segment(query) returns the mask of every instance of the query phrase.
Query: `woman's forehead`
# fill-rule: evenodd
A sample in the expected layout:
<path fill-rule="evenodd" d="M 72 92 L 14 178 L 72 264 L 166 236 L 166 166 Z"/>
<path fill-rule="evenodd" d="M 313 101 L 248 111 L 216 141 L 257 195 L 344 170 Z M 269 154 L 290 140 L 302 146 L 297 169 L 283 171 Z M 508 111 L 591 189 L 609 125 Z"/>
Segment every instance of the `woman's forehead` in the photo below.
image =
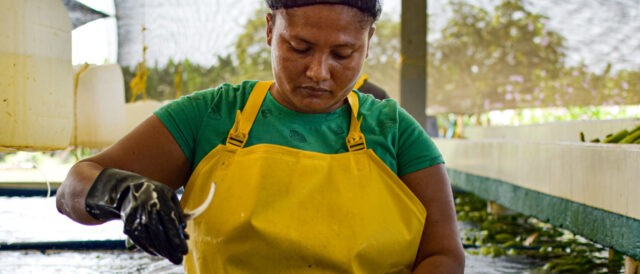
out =
<path fill-rule="evenodd" d="M 334 48 L 341 47 L 360 48 L 366 41 L 368 30 L 361 26 L 357 18 L 359 11 L 348 11 L 349 7 L 316 8 L 310 7 L 304 7 L 279 11 L 280 16 L 276 20 L 276 26 L 274 30 L 275 35 L 289 40 L 298 41 L 303 41 L 310 44 L 321 45 Z"/>
<path fill-rule="evenodd" d="M 285 26 L 290 27 L 294 26 L 296 27 L 317 28 L 332 27 L 342 31 L 347 31 L 355 29 L 364 30 L 371 25 L 372 21 L 356 9 L 345 5 L 325 4 L 313 5 L 295 8 L 275 10 L 274 14 L 279 17 L 276 21 L 281 21 Z"/>
<path fill-rule="evenodd" d="M 379 16 L 381 12 L 382 8 L 380 0 L 265 0 L 270 9 L 274 10 L 281 9 L 287 9 L 308 6 L 325 4 L 342 5 L 351 7 L 356 9 L 366 16 L 370 17 L 372 20 L 372 22 L 376 21 Z"/>

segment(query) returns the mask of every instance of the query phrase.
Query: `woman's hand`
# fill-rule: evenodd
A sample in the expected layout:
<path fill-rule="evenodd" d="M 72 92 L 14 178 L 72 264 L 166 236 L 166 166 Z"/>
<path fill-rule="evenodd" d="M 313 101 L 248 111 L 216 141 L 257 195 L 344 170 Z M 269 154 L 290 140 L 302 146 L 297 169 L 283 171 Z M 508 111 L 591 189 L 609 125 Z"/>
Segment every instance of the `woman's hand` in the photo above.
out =
<path fill-rule="evenodd" d="M 186 223 L 178 198 L 174 191 L 165 185 L 134 173 L 112 168 L 102 170 L 89 190 L 85 199 L 86 210 L 91 216 L 100 221 L 108 221 L 116 219 L 122 219 L 124 223 L 124 233 L 139 247 L 150 254 L 163 256 L 175 264 L 181 264 L 183 257 L 188 251 L 186 240 L 188 236 L 185 231 Z"/>

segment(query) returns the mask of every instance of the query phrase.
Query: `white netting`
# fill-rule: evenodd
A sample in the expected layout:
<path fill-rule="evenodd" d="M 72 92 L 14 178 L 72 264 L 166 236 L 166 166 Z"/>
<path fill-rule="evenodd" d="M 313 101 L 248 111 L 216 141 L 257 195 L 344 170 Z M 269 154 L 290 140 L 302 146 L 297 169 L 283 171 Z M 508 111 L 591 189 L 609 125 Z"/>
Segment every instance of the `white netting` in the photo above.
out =
<path fill-rule="evenodd" d="M 551 1 L 481 0 L 458 2 L 437 0 L 428 2 L 429 21 L 428 94 L 428 112 L 432 114 L 451 113 L 482 113 L 490 110 L 533 107 L 640 104 L 640 36 L 633 34 L 640 33 L 640 3 L 633 0 L 611 0 L 605 1 L 583 0 Z M 254 0 L 239 0 L 135 1 L 115 0 L 118 23 L 118 62 L 125 67 L 127 81 L 132 80 L 135 64 L 141 61 L 143 40 L 148 47 L 146 64 L 149 69 L 148 92 L 152 98 L 169 99 L 176 94 L 176 76 L 182 80 L 179 84 L 185 93 L 216 85 L 222 82 L 270 77 L 269 54 L 264 38 L 264 2 Z M 392 97 L 399 98 L 400 22 L 400 0 L 385 0 L 383 11 L 365 70 L 373 82 L 386 89 Z M 143 39 L 142 25 L 146 28 Z"/>

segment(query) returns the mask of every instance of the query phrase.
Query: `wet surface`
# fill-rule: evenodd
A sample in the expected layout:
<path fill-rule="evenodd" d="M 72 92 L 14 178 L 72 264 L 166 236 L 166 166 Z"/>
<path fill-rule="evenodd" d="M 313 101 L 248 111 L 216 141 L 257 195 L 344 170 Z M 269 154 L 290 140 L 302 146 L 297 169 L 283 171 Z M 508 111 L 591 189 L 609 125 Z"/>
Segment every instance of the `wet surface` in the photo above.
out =
<path fill-rule="evenodd" d="M 125 251 L 49 251 L 44 253 L 37 251 L 0 251 L 0 273 L 108 273 L 184 273 L 182 266 L 173 265 L 168 261 L 158 257 L 154 257 L 141 252 Z M 536 262 L 520 257 L 510 257 L 506 256 L 498 258 L 471 255 L 467 254 L 465 273 L 491 274 L 496 273 L 529 273 L 533 274 Z"/>
<path fill-rule="evenodd" d="M 43 253 L 36 251 L 0 251 L 0 273 L 14 274 L 17 273 L 72 273 L 76 274 L 91 273 L 184 273 L 182 266 L 174 266 L 170 262 L 140 252 L 122 251 L 90 251 L 86 252 L 70 251 L 50 251 Z"/>
<path fill-rule="evenodd" d="M 122 222 L 114 221 L 99 226 L 86 226 L 78 224 L 57 212 L 55 205 L 55 198 L 31 197 L 27 198 L 13 197 L 0 197 L 0 219 L 3 223 L 0 227 L 0 243 L 6 243 L 93 240 L 124 240 L 126 236 L 122 232 Z M 142 252 L 121 250 L 109 251 L 49 251 L 43 252 L 32 250 L 22 251 L 0 251 L 0 273 L 4 274 L 25 273 L 184 273 L 182 266 L 176 266 L 161 258 L 152 256 Z M 531 273 L 544 263 L 517 256 L 504 256 L 497 258 L 467 254 L 466 263 L 466 273 Z"/>

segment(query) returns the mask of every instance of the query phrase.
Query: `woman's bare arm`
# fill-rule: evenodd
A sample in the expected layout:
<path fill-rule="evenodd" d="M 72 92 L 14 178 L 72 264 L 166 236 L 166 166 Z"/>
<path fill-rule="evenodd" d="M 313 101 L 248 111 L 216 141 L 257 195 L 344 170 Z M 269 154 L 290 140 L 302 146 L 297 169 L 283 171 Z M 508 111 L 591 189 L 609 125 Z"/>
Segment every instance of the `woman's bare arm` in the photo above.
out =
<path fill-rule="evenodd" d="M 402 180 L 423 204 L 427 211 L 427 216 L 420 244 L 416 258 L 413 273 L 464 273 L 464 253 L 458 232 L 454 205 L 451 187 L 444 165 L 440 164 L 402 176 Z"/>
<path fill-rule="evenodd" d="M 85 197 L 93 182 L 103 168 L 116 168 L 133 172 L 168 185 L 173 189 L 177 189 L 186 183 L 190 174 L 190 166 L 184 154 L 168 130 L 156 116 L 152 115 L 127 135 L 110 147 L 92 157 L 87 158 L 75 164 L 70 170 L 63 183 L 57 191 L 56 198 L 56 205 L 59 211 L 77 222 L 85 224 L 96 224 L 101 223 L 89 215 L 85 209 Z"/>

